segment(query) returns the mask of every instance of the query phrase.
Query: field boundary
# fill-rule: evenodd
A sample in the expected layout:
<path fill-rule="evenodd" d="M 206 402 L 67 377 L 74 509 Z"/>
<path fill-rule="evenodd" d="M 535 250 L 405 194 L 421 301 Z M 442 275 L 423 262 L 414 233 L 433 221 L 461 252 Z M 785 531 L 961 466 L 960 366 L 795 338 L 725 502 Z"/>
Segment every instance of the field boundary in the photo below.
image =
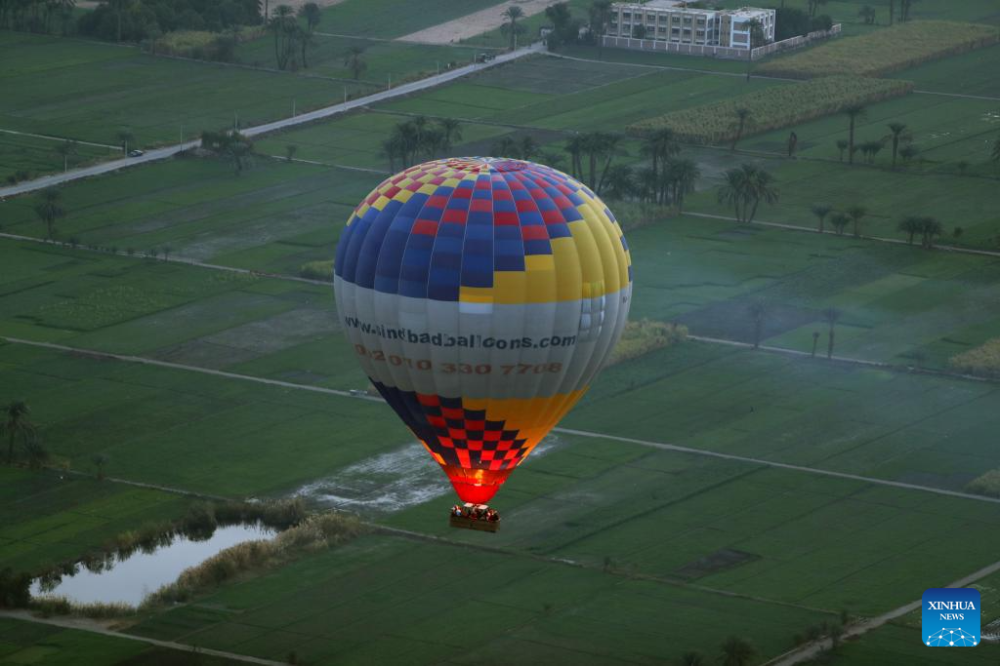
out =
<path fill-rule="evenodd" d="M 277 661 L 235 653 L 206 648 L 193 645 L 162 640 L 115 631 L 108 628 L 96 622 L 76 619 L 39 618 L 27 611 L 0 610 L 0 618 L 5 618 L 48 625 L 68 629 L 98 634 L 111 637 L 136 641 L 159 647 L 191 653 L 209 655 L 264 666 L 287 666 L 287 662 Z"/>
<path fill-rule="evenodd" d="M 667 443 L 570 428 L 556 427 L 550 432 L 596 439 L 604 439 L 637 445 L 649 448 L 727 460 L 836 478 L 981 502 L 1000 506 L 1000 499 L 945 489 L 800 465 Z M 0 335 L 0 340 L 9 343 L 48 349 L 98 359 L 113 360 L 187 371 L 290 389 L 301 390 L 372 402 L 384 402 L 380 397 L 353 394 L 348 391 L 235 373 L 137 356 L 117 354 L 79 348 L 53 343 L 27 340 Z"/>
<path fill-rule="evenodd" d="M 543 51 L 544 45 L 540 42 L 498 56 L 494 59 L 481 63 L 474 63 L 415 81 L 405 83 L 393 88 L 290 117 L 251 127 L 241 129 L 241 133 L 250 138 L 337 115 L 375 103 L 425 90 L 497 66 Z M 84 168 L 76 169 L 60 174 L 47 175 L 0 189 L 0 198 L 18 195 L 85 178 L 113 172 L 122 169 L 168 158 L 190 149 L 197 148 L 201 143 L 199 139 L 154 149 L 139 157 L 119 159 Z"/>

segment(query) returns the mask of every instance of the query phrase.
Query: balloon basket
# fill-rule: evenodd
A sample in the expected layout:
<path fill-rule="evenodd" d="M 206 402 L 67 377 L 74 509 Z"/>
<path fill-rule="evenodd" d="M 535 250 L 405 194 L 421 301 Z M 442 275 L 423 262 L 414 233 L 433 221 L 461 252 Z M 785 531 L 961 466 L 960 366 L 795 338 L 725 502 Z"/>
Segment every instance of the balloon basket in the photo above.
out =
<path fill-rule="evenodd" d="M 499 527 L 500 518 L 497 511 L 484 504 L 465 503 L 460 505 L 456 505 L 450 510 L 449 525 L 454 528 L 484 531 L 495 533 Z"/>

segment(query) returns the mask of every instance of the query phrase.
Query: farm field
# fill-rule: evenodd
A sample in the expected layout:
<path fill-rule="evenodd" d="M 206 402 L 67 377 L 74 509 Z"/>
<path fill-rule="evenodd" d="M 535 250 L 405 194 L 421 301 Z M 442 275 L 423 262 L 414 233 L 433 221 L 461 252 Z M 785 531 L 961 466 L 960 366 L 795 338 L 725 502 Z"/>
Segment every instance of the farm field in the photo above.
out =
<path fill-rule="evenodd" d="M 17 570 L 40 570 L 47 566 L 76 558 L 82 553 L 96 549 L 115 536 L 145 522 L 172 519 L 183 513 L 189 501 L 177 496 L 150 489 L 123 486 L 53 471 L 37 473 L 2 466 L 0 475 L 0 562 Z M 91 473 L 90 461 L 83 459 L 78 466 Z"/>
<path fill-rule="evenodd" d="M 939 60 L 926 63 L 891 75 L 891 77 L 913 81 L 919 90 L 953 93 L 963 95 L 1000 97 L 1000 82 L 994 74 L 1000 66 L 1000 44 Z"/>
<path fill-rule="evenodd" d="M 0 183 L 9 184 L 12 177 L 18 176 L 19 181 L 25 174 L 33 178 L 38 174 L 63 171 L 64 157 L 56 152 L 62 141 L 0 132 Z M 70 169 L 104 159 L 121 156 L 120 150 L 109 147 L 105 148 L 78 143 L 75 147 L 75 154 L 69 157 L 68 162 Z"/>
<path fill-rule="evenodd" d="M 733 120 L 738 109 L 747 109 L 752 117 L 754 130 L 761 131 L 781 128 L 837 113 L 852 105 L 866 105 L 905 95 L 911 91 L 911 85 L 906 82 L 855 77 L 834 76 L 814 79 L 801 84 L 762 90 L 713 103 L 642 120 L 628 126 L 628 131 L 640 134 L 662 128 L 672 129 L 681 141 L 715 143 L 738 138 L 738 127 Z"/>
<path fill-rule="evenodd" d="M 114 145 L 118 130 L 127 129 L 134 133 L 134 146 L 145 147 L 198 137 L 202 130 L 232 127 L 236 115 L 243 126 L 254 125 L 291 115 L 293 98 L 300 112 L 343 101 L 344 83 L 252 70 L 209 63 L 156 57 L 144 54 L 136 48 L 0 31 L 0 83 L 7 92 L 0 101 L 0 128 Z"/>
<path fill-rule="evenodd" d="M 168 184 L 175 162 L 157 166 L 163 176 L 154 192 L 130 191 L 137 205 L 125 206 L 118 199 L 80 204 L 88 218 L 103 223 L 111 207 L 121 213 L 120 224 L 77 232 L 83 243 L 105 246 L 128 233 L 139 249 L 134 257 L 4 241 L 3 252 L 11 267 L 0 300 L 8 315 L 0 320 L 0 329 L 9 335 L 121 353 L 155 354 L 162 358 L 217 367 L 263 368 L 284 357 L 272 370 L 294 370 L 298 349 L 346 349 L 335 324 L 329 287 L 221 273 L 141 257 L 150 246 L 172 242 L 174 258 L 193 258 L 293 276 L 305 261 L 327 260 L 351 208 L 341 203 L 317 204 L 316 213 L 306 217 L 300 210 L 288 227 L 273 222 L 282 216 L 261 206 L 257 194 L 281 191 L 266 180 L 242 180 L 225 173 L 215 185 L 206 172 Z M 694 334 L 752 343 L 751 301 L 763 299 L 770 307 L 762 332 L 764 343 L 809 352 L 817 330 L 826 342 L 825 308 L 840 309 L 836 352 L 846 356 L 901 365 L 946 368 L 950 357 L 978 346 L 1000 332 L 1000 314 L 976 305 L 996 298 L 999 261 L 989 257 L 947 254 L 844 237 L 736 225 L 732 222 L 684 216 L 635 231 L 636 317 L 685 323 Z M 222 201 L 198 201 L 158 214 L 163 224 L 146 227 L 142 213 L 160 201 L 179 202 L 193 188 L 229 186 L 255 188 L 253 196 L 239 192 Z M 336 388 L 357 388 L 360 375 L 341 376 L 343 366 L 309 363 L 309 381 Z M 275 171 L 306 169 L 308 185 L 322 196 L 327 179 L 349 172 L 277 163 Z M 230 247 L 233 238 L 260 223 L 261 235 L 241 248 Z M 183 331 L 161 325 L 174 317 L 208 317 Z M 239 318 L 207 307 L 212 302 L 242 307 Z M 246 337 L 267 330 L 276 338 L 262 348 Z M 39 235 L 43 228 L 25 223 L 9 230 Z M 95 309 L 112 296 L 120 302 L 117 308 Z M 200 223 L 197 234 L 186 244 L 183 233 Z M 281 186 L 302 193 L 301 181 L 293 180 Z M 122 211 L 136 210 L 135 220 Z"/>
<path fill-rule="evenodd" d="M 761 74 L 802 78 L 840 74 L 853 74 L 865 76 L 879 76 L 951 55 L 959 54 L 974 49 L 997 44 L 998 34 L 995 26 L 947 21 L 929 21 L 923 20 L 903 23 L 866 35 L 833 40 L 810 49 L 772 60 L 760 66 L 757 71 Z"/>
<path fill-rule="evenodd" d="M 473 62 L 478 51 L 473 48 L 454 46 L 430 45 L 354 37 L 335 36 L 324 32 L 327 26 L 320 23 L 313 38 L 314 43 L 307 53 L 309 67 L 298 71 L 302 74 L 339 78 L 350 84 L 353 80 L 353 74 L 344 64 L 345 52 L 351 47 L 365 48 L 364 59 L 366 68 L 359 78 L 363 84 L 371 84 L 367 92 L 376 92 L 385 88 L 390 76 L 394 85 L 404 80 L 436 74 L 439 67 L 443 71 L 451 63 L 460 66 Z M 241 44 L 235 53 L 240 62 L 277 69 L 273 40 L 269 35 Z M 363 91 L 365 87 L 352 84 L 350 89 Z M 329 32 L 338 32 L 338 26 L 331 26 Z"/>
<path fill-rule="evenodd" d="M 42 666 L 67 666 L 84 663 L 90 666 L 112 666 L 125 663 L 131 666 L 180 666 L 186 664 L 197 666 L 237 666 L 243 662 L 203 654 L 197 655 L 153 646 L 125 638 L 110 637 L 79 630 L 50 626 L 0 617 L 0 664 L 30 664 Z"/>
<path fill-rule="evenodd" d="M 389 536 L 367 536 L 337 550 L 310 557 L 265 577 L 229 587 L 208 598 L 205 610 L 180 607 L 132 628 L 134 633 L 258 655 L 279 656 L 293 645 L 302 661 L 313 664 L 360 664 L 400 659 L 410 663 L 489 663 L 511 660 L 531 664 L 571 661 L 581 664 L 650 663 L 677 656 L 691 645 L 716 645 L 736 628 L 753 633 L 755 645 L 765 654 L 774 655 L 790 646 L 790 631 L 828 617 L 822 613 L 710 594 L 527 558 Z M 455 633 L 454 626 L 481 617 L 484 632 Z M 477 584 L 486 571 L 492 584 Z"/>

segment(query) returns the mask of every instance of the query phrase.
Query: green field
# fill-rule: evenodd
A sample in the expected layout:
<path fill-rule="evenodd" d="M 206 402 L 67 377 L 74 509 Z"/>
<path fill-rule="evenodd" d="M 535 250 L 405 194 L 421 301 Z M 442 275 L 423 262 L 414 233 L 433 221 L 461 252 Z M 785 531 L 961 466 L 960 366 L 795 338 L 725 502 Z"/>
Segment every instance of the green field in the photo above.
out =
<path fill-rule="evenodd" d="M 293 99 L 299 112 L 343 101 L 344 83 L 207 63 L 155 57 L 144 54 L 136 48 L 0 31 L 0 84 L 7 93 L 0 100 L 0 128 L 115 145 L 117 132 L 125 127 L 135 135 L 135 146 L 146 147 L 197 137 L 202 130 L 231 127 L 237 115 L 241 126 L 255 125 L 291 115 Z"/>
<path fill-rule="evenodd" d="M 1000 504 L 934 492 L 959 490 L 986 470 L 999 468 L 1000 384 L 938 374 L 953 356 L 1000 335 L 1000 258 L 730 222 L 714 191 L 723 170 L 751 161 L 776 175 L 779 204 L 760 208 L 758 219 L 815 228 L 811 204 L 866 205 L 863 234 L 892 236 L 902 215 L 934 215 L 948 230 L 941 242 L 995 250 L 1000 202 L 988 149 L 998 132 L 996 70 L 999 45 L 896 72 L 922 92 L 872 105 L 857 125 L 856 142 L 880 139 L 891 121 L 906 122 L 921 153 L 894 171 L 884 148 L 873 166 L 841 164 L 835 142 L 847 136 L 847 117 L 838 114 L 743 138 L 738 151 L 685 146 L 704 174 L 681 214 L 629 232 L 635 283 L 632 317 L 683 323 L 693 335 L 745 343 L 753 341 L 752 302 L 766 304 L 760 341 L 804 356 L 693 339 L 608 368 L 562 426 L 515 475 L 496 498 L 505 520 L 498 535 L 448 529 L 444 515 L 453 495 L 435 466 L 384 403 L 335 392 L 368 387 L 340 328 L 330 286 L 290 280 L 307 261 L 330 260 L 348 214 L 390 168 L 380 146 L 395 126 L 415 114 L 462 119 L 463 137 L 449 154 L 488 154 L 498 138 L 528 136 L 557 153 L 574 131 L 622 131 L 630 123 L 752 96 L 774 97 L 802 84 L 741 76 L 743 63 L 575 47 L 565 53 L 607 63 L 535 56 L 421 93 L 258 140 L 253 167 L 239 175 L 219 160 L 181 157 L 63 186 L 58 238 L 81 247 L 0 238 L 0 335 L 77 350 L 0 342 L 0 404 L 26 399 L 55 463 L 85 474 L 0 468 L 0 561 L 22 570 L 73 558 L 142 523 L 176 517 L 189 508 L 181 496 L 92 478 L 94 454 L 105 454 L 110 477 L 235 498 L 305 496 L 318 507 L 344 506 L 388 528 L 259 574 L 245 575 L 186 603 L 141 614 L 126 630 L 138 636 L 303 664 L 673 664 L 685 650 L 700 649 L 715 664 L 723 638 L 743 635 L 760 650 L 756 665 L 787 651 L 811 625 L 884 613 L 995 562 L 1000 548 Z M 408 73 L 436 71 L 438 60 L 468 58 L 474 48 L 381 42 L 496 3 L 431 0 L 416 10 L 399 0 L 350 0 L 325 8 L 319 30 L 317 42 L 309 72 L 277 74 L 148 56 L 128 47 L 0 32 L 0 127 L 114 144 L 116 130 L 128 125 L 144 146 L 233 122 L 254 123 L 343 99 L 342 51 L 351 42 L 368 45 L 367 89 Z M 0 664 L 223 664 L 117 638 L 1 618 Z M 960 663 L 960 656 L 925 652 L 911 614 L 845 644 L 824 663 L 853 666 Z M 916 18 L 1000 24 L 994 0 L 924 0 L 913 5 Z M 823 5 L 851 36 L 884 29 L 886 0 L 850 0 Z M 0 134 L 0 153 L 6 169 L 61 170 L 43 141 Z M 41 238 L 44 232 L 30 195 L 2 203 L 2 232 Z M 1000 574 L 981 579 L 986 622 L 1000 616 Z M 827 361 L 825 308 L 839 309 L 834 352 L 859 362 Z M 268 38 L 239 47 L 243 62 L 272 63 Z M 644 167 L 637 139 L 628 139 L 619 162 Z M 997 647 L 983 646 L 961 663 L 993 664 Z M 877 7 L 881 25 L 863 26 L 856 13 L 866 3 Z M 783 158 L 789 129 L 799 136 L 798 160 Z M 191 265 L 189 260 L 280 275 L 255 275 Z M 142 257 L 150 248 L 170 248 L 170 262 Z M 290 144 L 303 162 L 278 161 Z M 125 361 L 89 352 L 135 355 Z"/>
<path fill-rule="evenodd" d="M 0 617 L 0 664 L 8 665 L 73 666 L 84 663 L 88 666 L 113 666 L 125 664 L 129 666 L 236 666 L 244 662 L 154 646 L 126 638 L 111 637 L 80 630 L 50 626 Z"/>
<path fill-rule="evenodd" d="M 405 79 L 417 78 L 434 74 L 439 70 L 444 71 L 450 63 L 459 66 L 466 65 L 474 61 L 477 49 L 444 45 L 432 45 L 369 39 L 358 37 L 346 37 L 323 34 L 326 27 L 321 23 L 316 29 L 319 34 L 313 36 L 314 43 L 307 52 L 308 68 L 299 70 L 300 74 L 338 78 L 350 83 L 353 79 L 353 73 L 344 66 L 345 53 L 349 47 L 360 47 L 365 49 L 364 60 L 367 67 L 360 77 L 361 82 L 370 84 L 369 93 L 386 88 L 390 77 L 394 85 Z M 274 51 L 274 41 L 269 35 L 240 45 L 235 54 L 241 63 L 277 68 Z M 336 32 L 338 27 L 332 26 L 330 32 Z M 365 91 L 364 86 L 355 89 Z"/>
<path fill-rule="evenodd" d="M 64 141 L 0 132 L 0 184 L 4 185 L 9 184 L 9 178 L 18 174 L 26 174 L 31 178 L 50 172 L 62 172 L 64 165 L 63 156 L 57 153 L 56 149 Z M 74 168 L 111 157 L 117 157 L 121 155 L 120 149 L 82 144 L 76 144 L 75 153 L 68 158 L 68 168 Z"/>
<path fill-rule="evenodd" d="M 83 553 L 98 549 L 115 536 L 146 522 L 176 518 L 189 503 L 178 496 L 148 489 L 129 487 L 53 471 L 41 473 L 2 467 L 0 475 L 0 562 L 17 570 L 39 571 L 51 565 L 75 559 Z M 78 465 L 91 473 L 90 462 L 83 458 Z"/>

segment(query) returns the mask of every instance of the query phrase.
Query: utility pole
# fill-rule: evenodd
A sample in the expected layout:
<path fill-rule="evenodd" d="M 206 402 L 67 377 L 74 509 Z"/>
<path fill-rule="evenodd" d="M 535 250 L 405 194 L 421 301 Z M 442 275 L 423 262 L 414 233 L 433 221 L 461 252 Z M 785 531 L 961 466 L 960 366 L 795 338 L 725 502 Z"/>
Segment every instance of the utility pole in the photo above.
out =
<path fill-rule="evenodd" d="M 296 115 L 296 100 L 293 96 L 292 111 L 292 117 L 294 118 Z"/>

